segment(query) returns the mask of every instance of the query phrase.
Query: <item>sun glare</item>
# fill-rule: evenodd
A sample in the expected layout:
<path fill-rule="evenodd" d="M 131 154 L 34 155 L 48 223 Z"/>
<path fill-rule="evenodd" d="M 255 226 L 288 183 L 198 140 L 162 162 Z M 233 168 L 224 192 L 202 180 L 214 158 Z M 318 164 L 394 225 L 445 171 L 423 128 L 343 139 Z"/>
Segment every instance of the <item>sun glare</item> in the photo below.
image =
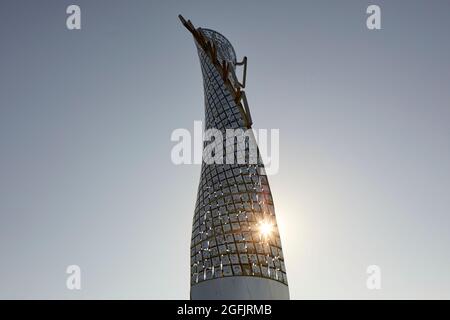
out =
<path fill-rule="evenodd" d="M 264 221 L 262 221 L 259 226 L 259 231 L 262 237 L 266 238 L 270 237 L 271 234 L 273 230 L 273 227 L 271 223 Z"/>

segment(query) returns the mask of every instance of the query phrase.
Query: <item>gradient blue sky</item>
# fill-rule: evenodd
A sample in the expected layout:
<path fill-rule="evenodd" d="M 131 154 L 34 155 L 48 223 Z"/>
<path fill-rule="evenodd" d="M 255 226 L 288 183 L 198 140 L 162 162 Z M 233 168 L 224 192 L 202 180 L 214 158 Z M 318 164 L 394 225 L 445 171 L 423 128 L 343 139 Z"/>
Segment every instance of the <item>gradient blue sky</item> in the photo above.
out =
<path fill-rule="evenodd" d="M 11 1 L 0 1 L 0 298 L 94 298 L 185 299 L 189 297 L 189 253 L 191 225 L 201 166 L 175 166 L 170 162 L 171 132 L 177 128 L 193 129 L 193 121 L 203 119 L 203 87 L 194 41 L 177 19 L 179 12 L 199 26 L 217 29 L 234 44 L 238 57 L 249 56 L 247 94 L 255 128 L 280 128 L 280 172 L 270 178 L 283 244 L 292 298 L 450 298 L 450 36 L 450 2 L 446 1 L 181 1 Z M 73 3 L 82 6 L 82 31 L 67 31 L 65 7 Z M 365 25 L 367 5 L 378 4 L 382 10 L 382 31 L 368 31 Z M 67 291 L 65 268 L 72 263 L 82 268 L 82 291 Z M 367 265 L 378 264 L 382 270 L 382 290 L 372 292 L 365 287 Z"/>

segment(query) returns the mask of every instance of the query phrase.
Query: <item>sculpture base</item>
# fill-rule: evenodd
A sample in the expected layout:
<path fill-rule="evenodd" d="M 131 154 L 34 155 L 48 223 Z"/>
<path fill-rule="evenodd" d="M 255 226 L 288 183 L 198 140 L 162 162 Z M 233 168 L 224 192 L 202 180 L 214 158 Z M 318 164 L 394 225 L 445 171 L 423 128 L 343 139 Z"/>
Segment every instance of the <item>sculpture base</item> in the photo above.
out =
<path fill-rule="evenodd" d="M 236 276 L 234 277 L 226 277 L 209 280 L 196 284 L 191 287 L 191 300 L 289 300 L 289 293 L 288 286 L 280 282 L 274 280 L 256 277 L 242 276 Z"/>

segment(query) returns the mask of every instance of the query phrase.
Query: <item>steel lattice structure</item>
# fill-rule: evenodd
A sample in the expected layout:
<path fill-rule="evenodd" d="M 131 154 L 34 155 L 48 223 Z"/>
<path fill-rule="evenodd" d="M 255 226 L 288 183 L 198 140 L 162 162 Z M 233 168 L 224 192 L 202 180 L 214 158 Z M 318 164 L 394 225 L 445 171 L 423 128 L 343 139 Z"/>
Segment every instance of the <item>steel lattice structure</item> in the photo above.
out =
<path fill-rule="evenodd" d="M 202 163 L 201 174 L 193 222 L 191 249 L 191 299 L 288 299 L 289 296 L 284 258 L 275 213 L 272 195 L 262 161 L 258 158 L 257 163 L 251 164 L 210 164 Z M 203 77 L 205 106 L 205 129 L 216 128 L 225 134 L 225 129 L 251 129 L 252 121 L 244 92 L 247 58 L 238 64 L 234 49 L 228 40 L 218 32 L 208 29 L 196 28 L 189 22 L 180 17 L 184 25 L 193 34 L 197 48 Z M 244 65 L 244 79 L 241 84 L 236 77 L 236 65 Z M 270 234 L 261 234 L 262 223 L 270 226 Z M 234 142 L 236 157 L 239 150 L 237 142 Z"/>

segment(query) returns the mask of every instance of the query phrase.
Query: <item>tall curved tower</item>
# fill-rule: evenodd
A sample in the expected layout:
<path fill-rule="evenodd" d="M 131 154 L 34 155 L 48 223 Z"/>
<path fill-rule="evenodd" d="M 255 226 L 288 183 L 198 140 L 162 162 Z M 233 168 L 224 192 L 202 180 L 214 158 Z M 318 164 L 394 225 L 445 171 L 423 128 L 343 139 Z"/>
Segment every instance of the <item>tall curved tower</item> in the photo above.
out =
<path fill-rule="evenodd" d="M 273 200 L 263 164 L 259 157 L 254 163 L 237 161 L 239 163 L 207 164 L 203 160 L 193 223 L 191 247 L 191 299 L 289 299 L 289 294 L 283 253 L 275 215 Z M 212 128 L 220 130 L 225 136 L 226 129 L 251 129 L 252 122 L 244 91 L 246 72 L 246 58 L 237 63 L 235 51 L 229 41 L 219 33 L 210 29 L 195 28 L 191 22 L 186 20 L 180 15 L 180 19 L 188 30 L 193 34 L 199 57 L 203 77 L 205 106 L 205 130 Z M 243 65 L 244 73 L 242 84 L 237 78 L 235 70 L 238 65 Z M 234 156 L 238 157 L 239 147 L 237 141 L 233 140 Z M 244 144 L 246 153 L 252 147 L 250 142 Z M 223 141 L 214 141 L 214 143 L 223 143 Z"/>

